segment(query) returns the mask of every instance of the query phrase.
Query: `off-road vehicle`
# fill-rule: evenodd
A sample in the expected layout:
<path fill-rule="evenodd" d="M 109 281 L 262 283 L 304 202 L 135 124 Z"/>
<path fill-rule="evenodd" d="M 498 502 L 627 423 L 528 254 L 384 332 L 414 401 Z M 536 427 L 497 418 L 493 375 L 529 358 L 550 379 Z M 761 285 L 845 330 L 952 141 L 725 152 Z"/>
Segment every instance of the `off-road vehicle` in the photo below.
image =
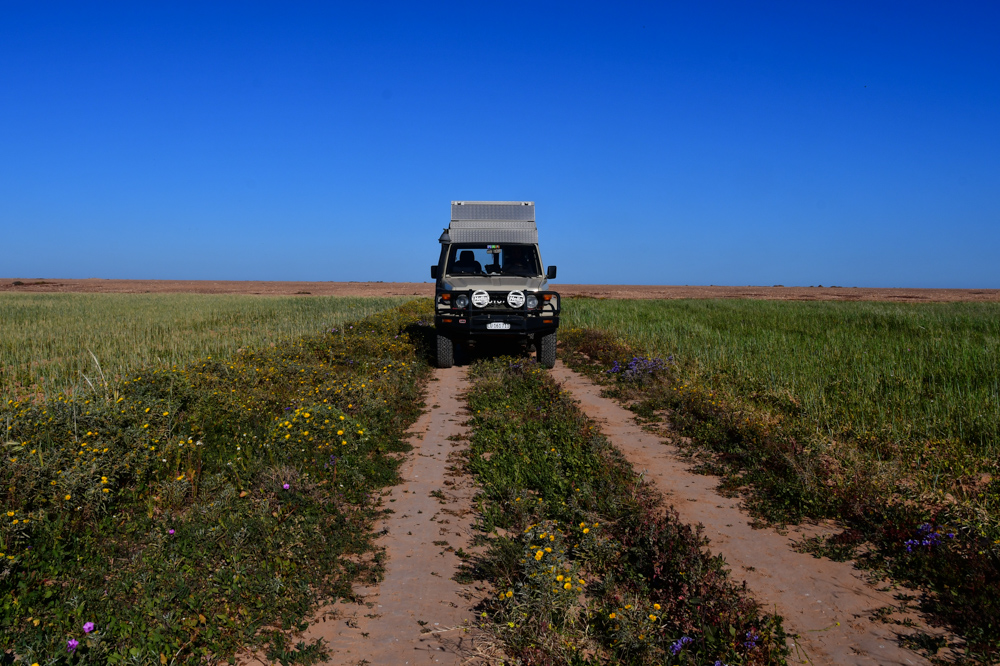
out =
<path fill-rule="evenodd" d="M 560 303 L 558 293 L 547 290 L 548 280 L 556 278 L 556 266 L 551 266 L 543 273 L 538 244 L 534 202 L 480 201 L 452 201 L 451 223 L 440 236 L 441 249 L 438 264 L 431 267 L 431 277 L 436 280 L 435 301 L 435 322 L 437 337 L 437 365 L 444 369 L 454 364 L 456 345 L 474 346 L 500 340 L 513 341 L 535 347 L 539 364 L 550 369 L 556 361 L 556 332 L 559 322 Z"/>

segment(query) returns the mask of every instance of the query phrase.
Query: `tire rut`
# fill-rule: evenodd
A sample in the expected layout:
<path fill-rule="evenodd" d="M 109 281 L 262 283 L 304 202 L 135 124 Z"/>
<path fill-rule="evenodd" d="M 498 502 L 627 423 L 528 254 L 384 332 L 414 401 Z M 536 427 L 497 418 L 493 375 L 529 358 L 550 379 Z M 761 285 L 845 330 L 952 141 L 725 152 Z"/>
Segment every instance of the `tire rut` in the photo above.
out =
<path fill-rule="evenodd" d="M 384 531 L 379 541 L 385 547 L 386 567 L 383 582 L 371 588 L 354 590 L 362 600 L 356 605 L 327 606 L 302 637 L 308 640 L 325 639 L 330 649 L 330 664 L 404 665 L 409 664 L 459 664 L 477 650 L 472 610 L 486 592 L 484 584 L 462 585 L 452 580 L 462 563 L 455 551 L 469 551 L 472 538 L 472 501 L 474 486 L 470 478 L 449 472 L 451 455 L 464 447 L 464 394 L 468 388 L 464 368 L 438 369 L 428 384 L 425 399 L 428 408 L 411 428 L 409 441 L 413 447 L 400 471 L 404 482 L 385 491 L 382 503 L 393 511 L 375 529 Z"/>
<path fill-rule="evenodd" d="M 580 402 L 581 409 L 600 426 L 606 437 L 624 454 L 631 464 L 661 491 L 686 523 L 703 525 L 712 550 L 721 554 L 732 568 L 734 579 L 745 579 L 753 596 L 765 607 L 774 609 L 785 618 L 785 629 L 795 636 L 789 663 L 876 665 L 880 664 L 930 664 L 924 657 L 900 645 L 897 634 L 888 626 L 869 619 L 877 609 L 899 603 L 893 595 L 868 584 L 850 562 L 837 562 L 793 550 L 794 537 L 769 529 L 752 529 L 752 518 L 738 507 L 738 500 L 721 496 L 716 490 L 717 478 L 692 473 L 676 448 L 637 426 L 631 413 L 608 398 L 601 397 L 601 388 L 585 377 L 569 369 L 560 361 L 552 372 L 554 378 Z"/>

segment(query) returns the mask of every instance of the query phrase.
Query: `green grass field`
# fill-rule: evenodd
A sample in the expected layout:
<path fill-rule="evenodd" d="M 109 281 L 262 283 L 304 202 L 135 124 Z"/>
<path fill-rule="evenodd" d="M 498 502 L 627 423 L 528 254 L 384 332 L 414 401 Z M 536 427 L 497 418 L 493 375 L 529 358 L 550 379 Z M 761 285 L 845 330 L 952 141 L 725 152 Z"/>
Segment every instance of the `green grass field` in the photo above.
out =
<path fill-rule="evenodd" d="M 921 604 L 968 638 L 972 657 L 989 662 L 1000 648 L 1000 391 L 1000 304 L 900 304 L 749 301 L 618 301 L 566 299 L 560 336 L 564 360 L 595 377 L 650 422 L 668 415 L 707 471 L 722 475 L 724 489 L 744 493 L 757 516 L 779 522 L 810 517 L 838 517 L 846 529 L 841 537 L 810 545 L 817 554 L 853 558 L 928 592 Z M 404 426 L 389 417 L 415 401 L 415 376 L 394 378 L 377 401 L 365 399 L 357 390 L 405 357 L 410 366 L 424 354 L 382 331 L 348 329 L 348 339 L 311 337 L 391 308 L 408 299 L 178 295 L 0 295 L 0 409 L 10 443 L 3 470 L 11 519 L 0 535 L 5 561 L 27 575 L 7 579 L 25 599 L 34 594 L 42 555 L 58 555 L 48 577 L 74 578 L 74 560 L 99 572 L 102 554 L 82 540 L 67 561 L 58 534 L 69 528 L 90 536 L 118 531 L 117 517 L 127 516 L 143 529 L 104 545 L 126 549 L 186 511 L 223 496 L 237 521 L 225 533 L 238 534 L 238 524 L 262 526 L 273 514 L 249 515 L 229 491 L 246 487 L 266 498 L 267 507 L 289 500 L 273 487 L 274 470 L 295 467 L 314 476 L 347 474 L 346 458 L 330 469 L 307 448 L 287 452 L 305 458 L 264 458 L 245 479 L 248 462 L 233 438 L 251 433 L 260 443 L 276 439 L 274 416 L 329 391 L 329 402 L 350 410 L 374 432 L 384 420 L 385 433 L 365 456 L 389 451 Z M 27 644 L 54 646 L 82 612 L 50 609 L 47 596 L 32 609 L 0 605 Z M 222 627 L 196 622 L 184 637 L 172 630 L 155 639 L 176 650 L 190 637 L 214 654 L 228 653 L 245 632 L 260 625 L 217 612 Z M 133 583 L 166 560 L 152 559 L 123 568 L 119 598 L 144 598 Z M 635 355 L 670 360 L 652 373 L 631 372 L 627 365 Z M 22 553 L 28 531 L 53 536 L 46 548 Z M 177 528 L 176 542 L 194 554 L 199 536 Z M 420 302 L 406 307 L 412 327 L 430 311 Z M 200 436 L 209 446 L 192 461 L 189 445 Z M 302 357 L 303 335 L 320 353 Z M 274 572 L 254 569 L 250 582 L 266 580 Z M 301 617 L 305 593 L 286 612 Z M 215 554 L 229 558 L 239 544 L 234 541 Z M 309 565 L 343 551 L 308 555 Z M 87 497 L 78 516 L 68 499 Z M 215 486 L 199 481 L 211 466 Z M 392 475 L 387 474 L 366 481 L 376 488 Z M 132 644 L 119 635 L 114 649 Z"/>
<path fill-rule="evenodd" d="M 723 476 L 722 488 L 743 493 L 749 507 L 764 520 L 781 522 L 812 518 L 838 518 L 846 531 L 834 538 L 809 543 L 813 553 L 855 559 L 926 591 L 922 608 L 943 618 L 969 639 L 977 658 L 993 659 L 1000 650 L 999 597 L 1000 573 L 1000 303 L 915 304 L 754 301 L 610 301 L 568 298 L 564 305 L 563 358 L 599 380 L 643 418 L 661 422 L 666 415 L 679 433 L 692 439 L 691 449 L 705 470 Z"/>
<path fill-rule="evenodd" d="M 565 325 L 609 331 L 628 340 L 637 348 L 661 357 L 672 354 L 686 375 L 743 395 L 763 394 L 794 399 L 803 416 L 818 429 L 836 436 L 893 440 L 952 439 L 978 456 L 995 459 L 1000 453 L 1000 304 L 934 304 L 906 305 L 873 303 L 750 301 L 610 301 L 568 299 L 563 317 Z"/>
<path fill-rule="evenodd" d="M 71 391 L 86 383 L 85 374 L 94 384 L 101 375 L 98 363 L 107 379 L 124 376 L 137 368 L 181 366 L 197 358 L 228 356 L 240 348 L 263 346 L 331 328 L 346 321 L 359 319 L 405 302 L 406 298 L 279 297 L 243 295 L 160 294 L 4 294 L 0 296 L 0 396 L 3 402 Z"/>

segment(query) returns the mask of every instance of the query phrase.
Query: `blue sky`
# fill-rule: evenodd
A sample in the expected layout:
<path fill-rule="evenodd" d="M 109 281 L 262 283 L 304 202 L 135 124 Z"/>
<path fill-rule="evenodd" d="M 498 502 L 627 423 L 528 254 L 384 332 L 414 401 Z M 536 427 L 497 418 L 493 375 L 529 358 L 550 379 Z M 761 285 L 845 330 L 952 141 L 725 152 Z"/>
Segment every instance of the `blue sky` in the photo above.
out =
<path fill-rule="evenodd" d="M 848 2 L 574 3 L 57 3 L 0 1 L 0 277 L 429 281 L 451 200 L 535 200 L 544 262 L 559 265 L 559 282 L 583 283 L 1000 287 L 1000 5 L 993 3 Z"/>

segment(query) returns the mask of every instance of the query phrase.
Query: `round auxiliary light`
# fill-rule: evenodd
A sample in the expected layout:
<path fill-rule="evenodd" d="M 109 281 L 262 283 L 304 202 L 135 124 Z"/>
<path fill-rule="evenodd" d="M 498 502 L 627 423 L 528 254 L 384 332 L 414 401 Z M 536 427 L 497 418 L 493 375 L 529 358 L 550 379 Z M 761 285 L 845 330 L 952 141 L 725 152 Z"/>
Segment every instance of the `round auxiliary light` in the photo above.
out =
<path fill-rule="evenodd" d="M 536 296 L 532 294 L 526 296 L 527 309 L 535 309 L 538 305 L 538 300 Z"/>
<path fill-rule="evenodd" d="M 468 297 L 464 295 L 460 295 L 456 297 L 454 302 L 455 306 L 460 309 L 463 309 L 467 307 L 469 303 Z"/>
<path fill-rule="evenodd" d="M 510 292 L 507 297 L 507 302 L 510 307 L 515 308 L 521 308 L 525 302 L 525 296 L 523 292 L 516 290 Z"/>
<path fill-rule="evenodd" d="M 489 304 L 490 298 L 488 293 L 484 290 L 476 290 L 472 295 L 472 303 L 477 307 L 482 308 Z"/>

